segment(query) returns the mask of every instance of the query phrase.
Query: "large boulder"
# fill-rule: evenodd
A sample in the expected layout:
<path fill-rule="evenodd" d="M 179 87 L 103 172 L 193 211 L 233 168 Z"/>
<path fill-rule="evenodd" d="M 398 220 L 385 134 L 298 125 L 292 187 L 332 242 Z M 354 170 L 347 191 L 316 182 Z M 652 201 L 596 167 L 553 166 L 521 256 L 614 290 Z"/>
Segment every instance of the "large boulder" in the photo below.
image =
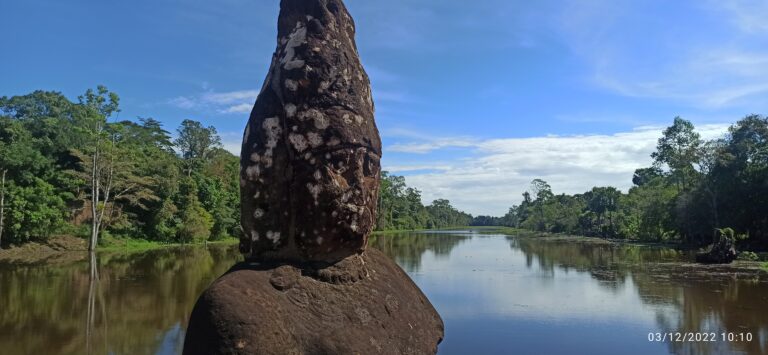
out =
<path fill-rule="evenodd" d="M 381 143 L 374 119 L 374 108 L 369 79 L 360 61 L 354 39 L 355 25 L 341 0 L 282 0 L 278 24 L 278 44 L 266 79 L 253 109 L 244 134 L 241 156 L 241 177 L 242 225 L 245 232 L 239 247 L 246 256 L 260 259 L 334 262 L 363 251 L 375 221 L 375 213 L 379 186 Z"/>
<path fill-rule="evenodd" d="M 283 264 L 246 262 L 237 265 L 208 288 L 200 298 L 195 306 L 185 340 L 184 351 L 185 355 L 239 354 L 434 354 L 443 335 L 443 323 L 427 298 L 399 267 L 378 250 L 371 248 L 362 254 L 349 257 L 330 267 L 319 269 Z"/>

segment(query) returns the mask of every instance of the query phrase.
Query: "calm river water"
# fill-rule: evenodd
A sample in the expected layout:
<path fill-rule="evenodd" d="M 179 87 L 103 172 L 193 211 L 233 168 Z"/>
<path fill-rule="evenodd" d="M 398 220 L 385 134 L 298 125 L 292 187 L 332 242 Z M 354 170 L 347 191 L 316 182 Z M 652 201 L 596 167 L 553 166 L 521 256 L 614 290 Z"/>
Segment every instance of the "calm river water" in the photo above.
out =
<path fill-rule="evenodd" d="M 670 249 L 604 243 L 580 239 L 519 237 L 497 234 L 481 234 L 473 230 L 375 236 L 369 244 L 384 251 L 406 270 L 431 300 L 445 321 L 446 333 L 439 354 L 649 354 L 768 353 L 768 276 L 766 272 L 733 267 L 702 267 L 689 263 L 690 256 Z M 135 254 L 100 253 L 95 260 L 79 254 L 37 265 L 0 264 L 0 354 L 175 354 L 181 351 L 187 319 L 196 299 L 206 286 L 241 258 L 234 245 L 168 249 Z M 716 333 L 712 342 L 649 342 L 649 334 L 672 332 Z"/>

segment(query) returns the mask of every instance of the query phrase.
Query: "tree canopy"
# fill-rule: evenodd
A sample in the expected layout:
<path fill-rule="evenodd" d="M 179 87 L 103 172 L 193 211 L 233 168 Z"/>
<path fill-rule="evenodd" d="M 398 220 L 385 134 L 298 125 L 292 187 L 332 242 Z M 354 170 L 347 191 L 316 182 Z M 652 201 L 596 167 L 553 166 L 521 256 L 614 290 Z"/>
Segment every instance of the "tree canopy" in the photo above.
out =
<path fill-rule="evenodd" d="M 637 169 L 632 179 L 634 185 L 626 194 L 610 186 L 596 187 L 582 194 L 570 195 L 553 195 L 548 184 L 539 179 L 533 181 L 529 190 L 523 193 L 523 203 L 511 208 L 508 214 L 495 220 L 486 218 L 485 222 L 551 232 L 558 232 L 592 236 L 656 241 L 667 240 L 703 245 L 712 242 L 717 230 L 732 228 L 736 234 L 749 236 L 740 241 L 741 246 L 758 250 L 768 249 L 768 120 L 765 116 L 751 115 L 731 125 L 725 137 L 708 141 L 702 141 L 693 124 L 677 116 L 671 126 L 664 130 L 652 155 L 653 166 Z"/>

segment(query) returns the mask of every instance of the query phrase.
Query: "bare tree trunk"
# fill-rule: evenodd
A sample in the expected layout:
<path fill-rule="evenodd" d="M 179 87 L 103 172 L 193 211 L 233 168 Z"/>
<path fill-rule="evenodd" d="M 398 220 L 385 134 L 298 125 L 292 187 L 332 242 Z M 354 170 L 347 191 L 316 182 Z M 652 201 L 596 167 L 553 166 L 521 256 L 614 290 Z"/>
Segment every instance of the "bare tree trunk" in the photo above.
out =
<path fill-rule="evenodd" d="M 2 171 L 2 178 L 0 184 L 0 248 L 2 248 L 2 237 L 4 229 L 4 211 L 5 189 L 5 185 L 6 179 L 7 169 Z"/>
<path fill-rule="evenodd" d="M 91 213 L 92 211 L 91 235 L 89 245 L 89 251 L 94 251 L 98 242 L 99 224 L 98 212 L 99 194 L 100 189 L 98 171 L 98 147 L 93 155 L 92 161 L 91 184 Z"/>
<path fill-rule="evenodd" d="M 98 219 L 97 231 L 101 227 L 110 196 L 111 191 L 113 183 L 114 171 L 114 136 L 113 136 L 111 148 L 110 153 L 109 172 L 106 178 L 106 187 L 104 193 L 104 206 L 101 211 L 100 215 Z"/>

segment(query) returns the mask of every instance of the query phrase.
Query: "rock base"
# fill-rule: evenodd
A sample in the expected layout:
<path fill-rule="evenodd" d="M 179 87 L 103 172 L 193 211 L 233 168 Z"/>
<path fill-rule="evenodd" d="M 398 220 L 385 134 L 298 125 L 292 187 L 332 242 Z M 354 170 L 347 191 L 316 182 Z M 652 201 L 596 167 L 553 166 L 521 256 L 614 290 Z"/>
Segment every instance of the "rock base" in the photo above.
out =
<path fill-rule="evenodd" d="M 332 266 L 318 269 L 313 267 L 245 262 L 237 265 L 216 281 L 202 294 L 193 310 L 184 345 L 185 354 L 434 354 L 443 336 L 443 322 L 431 303 L 407 275 L 392 261 L 378 250 L 370 249 L 361 254 L 349 257 Z"/>

